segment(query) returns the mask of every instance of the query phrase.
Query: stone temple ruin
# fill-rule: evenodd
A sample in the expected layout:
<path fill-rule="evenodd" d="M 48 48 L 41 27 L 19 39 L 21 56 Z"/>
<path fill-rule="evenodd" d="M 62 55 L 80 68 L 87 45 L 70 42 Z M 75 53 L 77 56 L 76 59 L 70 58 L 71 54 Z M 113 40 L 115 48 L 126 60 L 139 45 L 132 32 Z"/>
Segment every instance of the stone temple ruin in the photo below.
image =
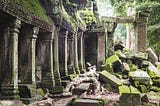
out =
<path fill-rule="evenodd" d="M 42 99 L 46 96 L 51 95 L 50 97 L 60 97 L 56 95 L 64 96 L 63 93 L 66 93 L 72 90 L 73 94 L 80 95 L 86 91 L 90 94 L 94 94 L 95 87 L 94 82 L 99 84 L 98 79 L 102 83 L 104 88 L 111 88 L 113 92 L 121 94 L 120 100 L 119 102 L 120 106 L 126 106 L 130 104 L 134 104 L 131 106 L 140 106 L 144 97 L 141 97 L 140 92 L 145 93 L 150 90 L 156 91 L 160 91 L 159 71 L 153 64 L 155 63 L 148 62 L 148 53 L 143 53 L 146 49 L 146 38 L 147 18 L 141 11 L 134 17 L 102 17 L 101 22 L 99 19 L 97 11 L 98 11 L 96 3 L 94 0 L 0 0 L 0 68 L 0 104 L 7 100 L 18 100 L 23 101 L 24 104 L 29 104 Z M 114 31 L 118 23 L 133 23 L 136 34 L 136 51 L 123 50 L 119 48 L 121 45 L 117 45 L 118 48 L 116 52 L 114 50 L 116 46 L 114 44 L 113 37 Z M 102 99 L 107 97 L 100 96 L 103 98 L 99 99 L 95 99 L 86 97 L 86 101 L 84 98 L 72 99 L 70 100 L 70 104 L 74 106 L 106 106 L 108 100 Z M 96 78 L 88 80 L 86 78 L 83 82 L 91 82 L 83 84 L 82 80 L 84 75 L 93 76 L 88 73 L 88 69 L 94 71 Z M 77 80 L 80 85 L 77 88 L 76 83 L 71 83 L 78 77 L 83 77 Z M 97 66 L 97 72 L 95 72 L 95 66 L 88 66 L 89 63 Z M 60 105 L 55 104 L 55 106 L 65 106 L 64 104 Z M 16 102 L 20 104 L 21 102 Z M 96 92 L 103 91 L 101 90 Z"/>

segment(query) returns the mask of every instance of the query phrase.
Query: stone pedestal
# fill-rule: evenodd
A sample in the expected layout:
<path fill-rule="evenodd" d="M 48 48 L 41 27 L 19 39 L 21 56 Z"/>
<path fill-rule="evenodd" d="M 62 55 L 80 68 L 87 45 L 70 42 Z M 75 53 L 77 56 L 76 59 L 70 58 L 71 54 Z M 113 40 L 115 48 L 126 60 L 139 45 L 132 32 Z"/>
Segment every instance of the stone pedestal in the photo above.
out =
<path fill-rule="evenodd" d="M 147 24 L 148 18 L 144 17 L 140 17 L 136 18 L 135 28 L 136 34 L 136 50 L 144 52 L 146 51 L 146 46 L 147 32 Z"/>
<path fill-rule="evenodd" d="M 43 88 L 47 88 L 51 94 L 53 92 L 53 88 L 55 87 L 54 75 L 53 70 L 53 33 L 42 33 L 44 34 L 40 35 L 40 37 L 42 45 L 46 46 L 45 47 L 45 55 L 44 59 L 45 59 L 43 64 L 42 67 L 42 84 Z"/>
<path fill-rule="evenodd" d="M 8 69 L 4 76 L 6 76 L 6 77 L 3 81 L 1 85 L 1 95 L 2 93 L 1 99 L 19 99 L 19 97 L 18 92 L 19 94 L 18 87 L 18 37 L 19 29 L 21 25 L 21 21 L 17 19 L 15 19 L 11 25 L 10 30 L 10 40 L 9 57 L 9 61 L 8 59 L 9 65 L 8 67 L 9 71 Z M 5 69 L 4 71 L 6 71 Z"/>
<path fill-rule="evenodd" d="M 61 77 L 64 77 L 68 75 L 67 64 L 67 54 L 68 56 L 67 51 L 67 41 L 68 31 L 59 31 L 61 32 L 59 36 L 59 57 L 60 69 L 60 73 Z"/>

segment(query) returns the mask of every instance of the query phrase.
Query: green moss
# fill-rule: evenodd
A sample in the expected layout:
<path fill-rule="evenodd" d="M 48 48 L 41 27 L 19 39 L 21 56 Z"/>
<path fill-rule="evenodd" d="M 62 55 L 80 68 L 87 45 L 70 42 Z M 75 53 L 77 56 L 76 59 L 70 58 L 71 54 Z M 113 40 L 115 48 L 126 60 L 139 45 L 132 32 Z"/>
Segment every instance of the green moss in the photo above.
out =
<path fill-rule="evenodd" d="M 46 11 L 45 10 L 41 5 L 39 1 L 40 0 L 10 0 L 10 1 L 22 6 L 23 7 L 31 13 L 39 17 L 43 20 L 48 23 L 50 22 L 50 18 L 46 15 Z"/>
<path fill-rule="evenodd" d="M 128 86 L 122 85 L 123 86 L 119 86 L 119 94 L 126 93 L 130 93 L 130 88 Z"/>
<path fill-rule="evenodd" d="M 117 61 L 119 61 L 121 64 L 121 62 L 118 56 L 117 55 L 114 55 L 110 56 L 110 57 L 106 59 L 106 64 L 111 64 Z"/>
<path fill-rule="evenodd" d="M 78 23 L 76 19 L 75 19 L 67 13 L 63 5 L 62 7 L 62 14 L 66 20 L 66 21 L 70 22 L 72 27 L 75 28 L 78 26 Z"/>

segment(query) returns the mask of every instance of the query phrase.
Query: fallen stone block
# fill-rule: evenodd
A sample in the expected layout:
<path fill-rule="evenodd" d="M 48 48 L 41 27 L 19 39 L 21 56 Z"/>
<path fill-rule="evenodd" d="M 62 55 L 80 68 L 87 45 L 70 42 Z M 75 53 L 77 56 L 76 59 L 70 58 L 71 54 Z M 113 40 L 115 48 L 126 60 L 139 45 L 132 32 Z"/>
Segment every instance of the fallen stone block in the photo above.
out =
<path fill-rule="evenodd" d="M 126 63 L 122 63 L 121 68 L 121 69 L 123 73 L 128 75 L 128 73 L 130 70 L 130 68 L 128 64 Z"/>
<path fill-rule="evenodd" d="M 74 100 L 72 103 L 73 106 L 103 106 L 103 102 L 98 100 L 88 99 L 79 99 L 81 98 Z"/>
<path fill-rule="evenodd" d="M 99 80 L 102 82 L 110 84 L 113 88 L 117 89 L 117 94 L 118 92 L 118 87 L 122 85 L 123 83 L 120 79 L 115 76 L 104 70 L 105 71 L 100 72 L 99 75 Z"/>
<path fill-rule="evenodd" d="M 135 87 L 131 85 L 130 86 L 130 91 L 131 93 L 135 93 L 140 94 L 140 91 Z"/>
<path fill-rule="evenodd" d="M 124 53 L 125 54 L 127 59 L 133 59 L 146 60 L 148 59 L 148 54 L 146 53 L 141 52 L 137 51 L 133 51 L 129 50 Z"/>
<path fill-rule="evenodd" d="M 131 82 L 135 82 L 138 81 L 138 83 L 144 85 L 142 84 L 146 85 L 150 85 L 151 78 L 150 77 L 147 72 L 141 70 L 137 70 L 139 71 L 129 72 L 129 77 Z"/>
<path fill-rule="evenodd" d="M 146 51 L 148 54 L 148 58 L 151 63 L 156 64 L 154 63 L 158 62 L 158 58 L 154 51 L 150 48 L 149 47 Z"/>
<path fill-rule="evenodd" d="M 147 71 L 151 78 L 160 78 L 160 70 L 158 70 L 156 66 L 154 66 L 150 61 L 149 64 Z"/>
<path fill-rule="evenodd" d="M 0 106 L 26 106 L 21 102 L 23 101 L 13 100 L 1 100 L 0 102 Z"/>
<path fill-rule="evenodd" d="M 120 51 L 122 50 L 118 50 L 114 52 L 116 53 L 115 54 L 121 59 L 125 59 L 126 58 L 125 54 Z"/>
<path fill-rule="evenodd" d="M 87 91 L 88 90 L 91 83 L 81 83 L 81 84 L 74 88 L 72 92 L 74 93 L 72 94 L 80 95 Z"/>
<path fill-rule="evenodd" d="M 140 94 L 136 93 L 122 93 L 120 97 L 119 106 L 140 106 L 141 104 L 141 98 Z"/>
<path fill-rule="evenodd" d="M 120 86 L 119 87 L 119 94 L 126 93 L 130 93 L 130 88 L 128 86 L 124 85 Z"/>
<path fill-rule="evenodd" d="M 120 71 L 120 70 L 122 62 L 121 61 L 117 55 L 114 55 L 110 56 L 110 57 L 106 59 L 106 63 L 104 64 L 110 64 L 112 67 L 115 73 L 116 72 Z"/>

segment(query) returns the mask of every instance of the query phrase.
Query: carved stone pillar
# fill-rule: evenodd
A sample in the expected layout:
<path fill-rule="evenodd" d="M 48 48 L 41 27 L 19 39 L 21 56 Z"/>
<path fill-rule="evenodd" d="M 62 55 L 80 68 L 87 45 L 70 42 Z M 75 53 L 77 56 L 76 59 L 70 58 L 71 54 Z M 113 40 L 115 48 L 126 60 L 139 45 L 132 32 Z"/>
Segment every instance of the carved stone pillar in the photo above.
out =
<path fill-rule="evenodd" d="M 59 48 L 59 44 L 58 35 L 59 34 L 57 30 L 59 29 L 57 29 L 55 30 L 54 41 L 54 70 L 55 84 L 57 86 L 61 86 L 61 82 L 59 70 L 59 50 L 58 52 Z"/>
<path fill-rule="evenodd" d="M 19 60 L 19 76 L 20 76 L 19 78 L 20 82 L 18 83 L 27 84 L 31 84 L 36 85 L 35 72 L 36 74 L 35 69 L 35 55 L 36 43 L 37 35 L 39 31 L 39 28 L 37 27 L 24 27 L 24 30 L 21 36 L 19 37 L 21 38 L 19 42 L 20 43 L 19 46 L 20 46 L 19 49 L 19 55 L 20 53 Z"/>
<path fill-rule="evenodd" d="M 108 57 L 114 54 L 114 33 L 116 26 L 116 24 L 114 23 L 106 23 L 105 28 L 106 26 L 105 31 L 106 29 L 105 33 L 106 31 L 106 37 L 105 37 L 107 41 L 105 42 L 107 43 L 106 46 L 106 52 L 105 52 L 107 57 Z M 108 36 L 107 37 L 107 35 L 108 35 Z"/>
<path fill-rule="evenodd" d="M 146 46 L 147 32 L 147 24 L 148 18 L 146 17 L 139 17 L 137 18 L 136 19 L 135 27 L 136 33 L 136 50 L 144 52 L 145 50 L 146 52 Z"/>
<path fill-rule="evenodd" d="M 68 37 L 68 63 L 67 61 L 68 67 L 68 74 L 75 74 L 74 63 L 74 41 L 73 43 L 74 39 L 74 34 L 69 34 Z"/>
<path fill-rule="evenodd" d="M 59 36 L 59 55 L 60 69 L 60 73 L 61 77 L 67 76 L 68 75 L 67 64 L 67 54 L 68 56 L 67 51 L 67 41 L 68 31 L 61 31 L 61 34 Z"/>
<path fill-rule="evenodd" d="M 84 47 L 83 41 L 84 39 L 83 38 L 84 34 L 83 36 L 83 31 L 81 31 L 79 37 L 79 43 L 78 41 L 79 45 L 79 65 L 80 73 L 85 73 L 84 64 L 84 48 L 83 45 Z"/>
<path fill-rule="evenodd" d="M 81 73 L 79 72 L 78 59 L 78 48 L 77 44 L 78 46 L 77 42 L 78 44 L 77 35 L 77 31 L 74 35 L 74 46 L 75 44 L 74 49 L 74 60 L 75 70 L 77 74 Z"/>
<path fill-rule="evenodd" d="M 9 63 L 7 67 L 8 67 L 8 70 L 4 70 L 5 72 L 4 74 L 5 78 L 2 83 L 1 88 L 1 95 L 2 93 L 1 99 L 19 99 L 18 82 L 18 37 L 19 29 L 21 25 L 21 21 L 19 19 L 15 19 L 12 24 L 10 28 L 11 28 L 10 33 L 10 42 L 9 55 L 9 59 L 8 61 Z M 4 64 L 6 64 L 5 62 Z"/>
<path fill-rule="evenodd" d="M 49 89 L 50 93 L 54 92 L 53 91 L 54 86 L 55 88 L 55 83 L 53 69 L 53 33 L 45 33 L 41 35 L 40 38 L 43 46 L 44 44 L 45 48 L 44 50 L 45 52 L 44 63 L 42 65 L 42 84 L 43 88 L 45 88 Z"/>

